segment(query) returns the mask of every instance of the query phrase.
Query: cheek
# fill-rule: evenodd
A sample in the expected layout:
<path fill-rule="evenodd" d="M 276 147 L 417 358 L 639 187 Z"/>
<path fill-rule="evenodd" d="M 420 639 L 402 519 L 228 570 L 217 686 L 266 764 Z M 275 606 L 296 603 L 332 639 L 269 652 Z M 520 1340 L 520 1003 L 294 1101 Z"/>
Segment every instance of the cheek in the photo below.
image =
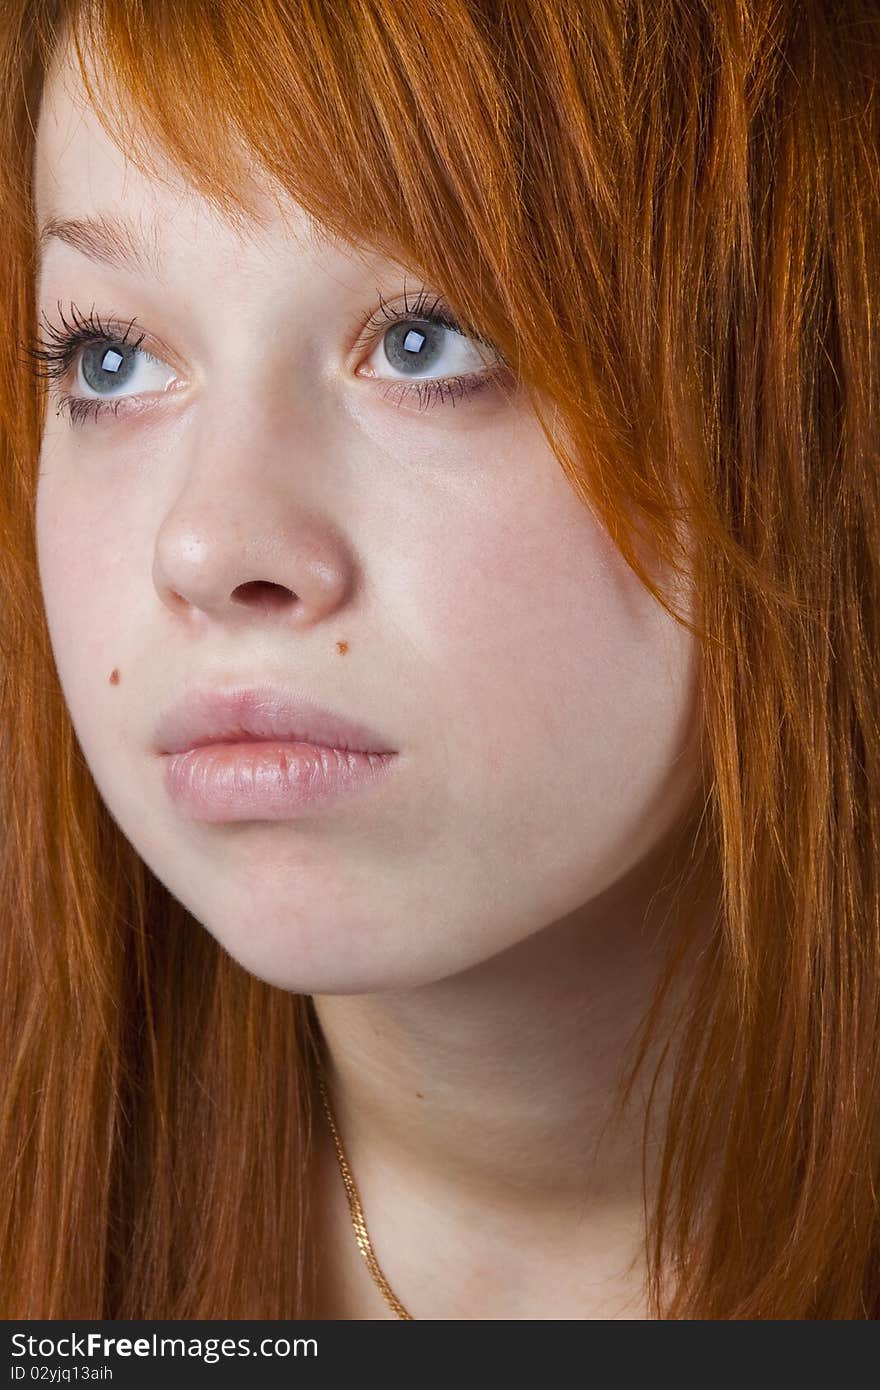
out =
<path fill-rule="evenodd" d="M 696 719 L 697 649 L 691 634 L 677 626 L 631 573 L 589 511 L 562 484 L 564 491 L 541 496 L 513 495 L 492 515 L 474 512 L 456 528 L 455 539 L 429 568 L 413 569 L 408 590 L 412 621 L 432 648 L 433 745 L 448 780 L 450 826 L 464 823 L 484 854 L 514 847 L 518 856 L 591 876 L 593 866 L 619 866 L 671 826 L 694 790 L 694 762 L 690 754 Z"/>
<path fill-rule="evenodd" d="M 446 521 L 433 510 L 414 533 L 410 524 L 406 548 L 388 561 L 397 567 L 387 586 L 395 590 L 394 607 L 421 658 L 431 666 L 444 716 L 453 708 L 458 722 L 447 721 L 447 731 L 457 747 L 462 735 L 475 734 L 490 748 L 495 761 L 508 761 L 512 741 L 521 756 L 571 758 L 571 740 L 630 744 L 635 731 L 653 740 L 693 679 L 691 640 L 641 587 L 594 518 L 563 481 L 558 489 L 512 488 L 507 496 L 492 496 L 487 505 L 453 509 Z"/>
<path fill-rule="evenodd" d="M 60 679 L 74 722 L 102 719 L 102 706 L 94 699 L 103 674 L 105 684 L 113 668 L 125 660 L 125 652 L 119 648 L 127 632 L 133 632 L 132 555 L 134 537 L 119 506 L 95 506 L 93 498 L 87 501 L 55 469 L 43 468 L 38 483 L 35 514 L 36 545 L 42 595 L 50 638 Z"/>

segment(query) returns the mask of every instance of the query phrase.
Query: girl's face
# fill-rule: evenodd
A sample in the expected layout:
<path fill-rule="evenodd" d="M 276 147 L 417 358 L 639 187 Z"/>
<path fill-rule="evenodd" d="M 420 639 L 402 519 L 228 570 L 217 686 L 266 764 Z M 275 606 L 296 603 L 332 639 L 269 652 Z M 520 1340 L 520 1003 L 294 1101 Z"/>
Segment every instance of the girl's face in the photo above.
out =
<path fill-rule="evenodd" d="M 266 225 L 243 238 L 169 170 L 167 184 L 141 176 L 102 130 L 65 55 L 52 74 L 41 114 L 35 172 L 38 220 L 99 220 L 101 226 L 45 235 L 37 307 L 57 330 L 94 316 L 116 343 L 80 344 L 49 399 L 40 462 L 36 525 L 41 582 L 58 673 L 79 742 L 109 813 L 154 873 L 241 965 L 261 978 L 300 993 L 354 993 L 430 983 L 476 964 L 588 904 L 642 860 L 678 821 L 698 786 L 697 645 L 639 585 L 566 479 L 526 404 L 490 384 L 472 395 L 415 392 L 429 381 L 483 372 L 492 352 L 434 322 L 394 327 L 380 310 L 404 319 L 420 287 L 400 265 L 322 243 L 301 208 L 266 198 Z M 395 755 L 346 792 L 268 816 L 264 808 L 217 820 L 170 795 L 154 732 L 159 714 L 194 685 L 226 689 L 269 683 L 367 726 Z M 293 755 L 289 766 L 314 770 L 320 755 Z M 84 403 L 57 412 L 63 394 Z"/>

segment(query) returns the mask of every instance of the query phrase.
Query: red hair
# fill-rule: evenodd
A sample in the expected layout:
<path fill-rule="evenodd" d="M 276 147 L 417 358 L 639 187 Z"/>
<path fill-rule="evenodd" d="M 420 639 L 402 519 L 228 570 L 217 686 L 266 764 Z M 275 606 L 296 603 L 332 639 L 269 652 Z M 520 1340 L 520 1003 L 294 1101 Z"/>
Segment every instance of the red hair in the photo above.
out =
<path fill-rule="evenodd" d="M 309 999 L 268 986 L 242 970 L 153 876 L 109 816 L 81 756 L 57 680 L 41 604 L 33 525 L 42 403 L 20 347 L 34 335 L 33 133 L 46 72 L 61 37 L 70 32 L 106 127 L 149 171 L 146 131 L 205 196 L 232 218 L 249 214 L 252 170 L 283 187 L 331 235 L 384 252 L 418 272 L 511 361 L 566 475 L 645 585 L 701 641 L 705 792 L 685 828 L 675 940 L 620 1102 L 627 1096 L 692 940 L 686 897 L 717 885 L 716 929 L 694 972 L 671 1058 L 675 1082 L 647 1248 L 653 1317 L 854 1319 L 877 1316 L 880 1297 L 880 631 L 880 440 L 878 436 L 880 209 L 880 14 L 872 1 L 718 0 L 712 6 L 680 0 L 533 0 L 528 6 L 371 0 L 130 5 L 117 0 L 5 0 L 0 28 L 0 310 L 0 658 L 2 662 L 0 1128 L 0 1317 L 13 1318 L 297 1318 L 311 1315 L 316 1250 L 309 1198 L 319 1032 Z M 644 546 L 698 595 L 698 622 L 682 619 L 644 560 Z"/>

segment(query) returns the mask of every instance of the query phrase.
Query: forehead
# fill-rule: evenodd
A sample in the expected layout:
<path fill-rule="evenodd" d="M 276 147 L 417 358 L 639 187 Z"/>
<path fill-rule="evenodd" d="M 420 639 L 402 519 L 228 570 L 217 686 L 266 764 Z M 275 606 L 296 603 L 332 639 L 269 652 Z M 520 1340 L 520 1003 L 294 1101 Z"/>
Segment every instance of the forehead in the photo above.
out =
<path fill-rule="evenodd" d="M 47 76 L 37 124 L 33 177 L 41 263 L 64 241 L 101 260 L 101 245 L 109 255 L 162 279 L 175 260 L 191 261 L 193 244 L 210 248 L 214 259 L 227 255 L 238 262 L 243 245 L 264 250 L 269 256 L 278 246 L 315 256 L 333 250 L 349 253 L 355 249 L 334 241 L 308 214 L 281 191 L 262 190 L 256 181 L 249 193 L 255 212 L 234 228 L 211 203 L 192 187 L 156 144 L 148 147 L 156 172 L 141 170 L 105 129 L 86 92 L 72 43 L 62 46 Z"/>

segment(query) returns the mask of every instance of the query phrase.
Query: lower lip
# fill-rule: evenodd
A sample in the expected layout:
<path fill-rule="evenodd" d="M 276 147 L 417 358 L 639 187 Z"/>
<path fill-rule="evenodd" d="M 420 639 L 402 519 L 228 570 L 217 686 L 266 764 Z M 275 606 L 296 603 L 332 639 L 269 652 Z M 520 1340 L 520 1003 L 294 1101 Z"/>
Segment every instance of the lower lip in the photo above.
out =
<path fill-rule="evenodd" d="M 369 787 L 382 780 L 396 754 L 351 752 L 299 742 L 248 741 L 205 745 L 185 752 L 165 755 L 164 781 L 169 794 L 191 817 L 210 822 L 250 820 L 286 820 L 317 804 Z"/>

